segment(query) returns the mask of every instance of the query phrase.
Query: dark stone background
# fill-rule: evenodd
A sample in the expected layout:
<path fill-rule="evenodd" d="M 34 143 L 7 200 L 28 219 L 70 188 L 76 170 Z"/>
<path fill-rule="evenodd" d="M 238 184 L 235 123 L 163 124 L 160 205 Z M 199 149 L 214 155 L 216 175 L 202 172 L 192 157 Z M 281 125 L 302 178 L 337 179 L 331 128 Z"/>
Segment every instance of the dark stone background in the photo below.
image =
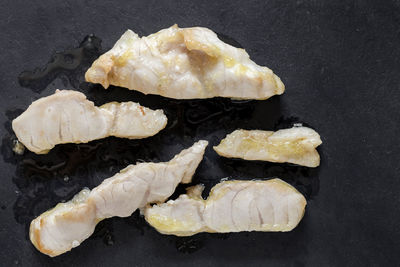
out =
<path fill-rule="evenodd" d="M 399 204 L 399 119 L 400 1 L 100 1 L 20 1 L 2 0 L 0 4 L 0 91 L 1 154 L 0 170 L 2 181 L 0 188 L 0 266 L 43 266 L 140 266 L 163 265 L 186 266 L 398 266 L 400 249 Z M 28 225 L 33 218 L 62 200 L 68 200 L 84 186 L 93 187 L 121 168 L 138 160 L 165 161 L 200 138 L 209 139 L 210 146 L 194 180 L 206 184 L 208 190 L 222 178 L 257 178 L 278 176 L 296 186 L 308 199 L 306 215 L 298 227 L 290 233 L 201 234 L 191 238 L 180 238 L 161 235 L 147 225 L 137 213 L 128 218 L 115 218 L 101 222 L 93 236 L 73 251 L 52 259 L 37 252 L 28 239 Z M 238 102 L 225 99 L 177 101 L 116 88 L 105 91 L 101 87 L 84 83 L 82 75 L 93 59 L 108 49 L 128 27 L 143 36 L 152 33 L 175 23 L 182 27 L 205 26 L 240 43 L 257 63 L 268 66 L 281 77 L 286 86 L 286 94 L 263 101 Z M 9 123 L 35 99 L 51 94 L 57 88 L 79 89 L 98 104 L 114 100 L 132 100 L 153 108 L 163 108 L 170 119 L 167 129 L 156 136 L 145 140 L 133 141 L 110 138 L 81 145 L 61 145 L 43 157 L 27 152 L 19 157 L 10 151 L 13 138 Z M 225 134 L 236 128 L 278 129 L 291 126 L 295 122 L 302 122 L 319 131 L 324 143 L 319 149 L 323 164 L 314 170 L 289 165 L 221 159 L 211 149 Z M 79 47 L 82 40 L 91 32 L 96 36 Z M 37 69 L 35 73 L 21 72 Z"/>

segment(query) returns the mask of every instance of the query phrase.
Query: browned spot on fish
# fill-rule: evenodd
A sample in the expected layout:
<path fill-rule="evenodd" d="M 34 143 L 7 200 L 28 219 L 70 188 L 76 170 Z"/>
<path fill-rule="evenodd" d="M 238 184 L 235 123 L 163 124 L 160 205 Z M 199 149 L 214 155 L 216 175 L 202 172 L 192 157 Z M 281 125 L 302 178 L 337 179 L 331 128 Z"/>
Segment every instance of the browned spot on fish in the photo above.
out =
<path fill-rule="evenodd" d="M 144 110 L 142 106 L 139 106 L 139 108 L 143 116 L 145 115 L 145 114 Z"/>
<path fill-rule="evenodd" d="M 40 237 L 40 229 L 36 228 L 33 227 L 33 225 L 31 225 L 31 230 L 33 233 L 33 240 L 31 240 L 34 246 L 41 252 L 52 257 L 55 256 L 59 255 L 58 254 L 51 250 L 45 248 L 41 242 Z M 43 226 L 43 218 L 40 218 L 39 223 L 41 229 Z M 33 228 L 33 230 L 32 229 Z"/>

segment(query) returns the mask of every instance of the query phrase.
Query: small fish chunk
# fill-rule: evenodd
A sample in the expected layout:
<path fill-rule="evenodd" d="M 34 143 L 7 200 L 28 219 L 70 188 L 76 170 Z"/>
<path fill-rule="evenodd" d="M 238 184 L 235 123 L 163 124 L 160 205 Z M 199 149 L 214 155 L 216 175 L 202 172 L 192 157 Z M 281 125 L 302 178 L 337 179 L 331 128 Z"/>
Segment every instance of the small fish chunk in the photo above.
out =
<path fill-rule="evenodd" d="M 176 99 L 200 99 L 218 97 L 225 97 L 237 99 L 266 99 L 274 95 L 279 95 L 283 93 L 285 88 L 280 78 L 273 73 L 269 68 L 257 65 L 249 56 L 245 50 L 231 46 L 220 40 L 214 32 L 209 29 L 201 27 L 183 28 L 174 25 L 146 37 L 140 37 L 131 30 L 127 30 L 116 43 L 113 48 L 98 58 L 87 71 L 85 75 L 86 81 L 102 84 L 105 89 L 111 85 L 120 86 L 139 91 L 145 94 L 153 94 Z"/>
<path fill-rule="evenodd" d="M 85 95 L 79 92 L 70 90 L 56 90 L 55 94 L 40 99 L 33 102 L 20 116 L 13 120 L 12 127 L 19 141 L 32 152 L 39 154 L 47 154 L 56 144 L 73 143 L 86 143 L 97 139 L 101 139 L 109 136 L 113 136 L 132 139 L 139 139 L 155 135 L 165 127 L 167 123 L 167 119 L 162 110 L 152 110 L 133 102 L 122 102 L 124 103 L 111 102 L 96 108 L 93 102 L 87 100 Z"/>
<path fill-rule="evenodd" d="M 70 250 L 80 244 L 92 234 L 97 223 L 104 219 L 115 216 L 122 217 L 130 216 L 136 209 L 143 208 L 150 203 L 162 203 L 172 194 L 179 183 L 190 183 L 196 169 L 203 157 L 208 141 L 198 141 L 191 147 L 182 151 L 168 162 L 152 163 L 139 163 L 135 165 L 130 165 L 112 177 L 105 180 L 92 190 L 84 189 L 69 202 L 59 204 L 52 209 L 43 213 L 32 221 L 30 227 L 30 240 L 39 251 L 52 257 L 57 256 Z"/>
<path fill-rule="evenodd" d="M 198 185 L 189 189 L 187 194 L 180 195 L 178 199 L 169 201 L 165 203 L 145 207 L 145 220 L 158 231 L 163 234 L 182 236 L 190 236 L 201 232 L 218 233 L 249 231 L 279 231 L 283 232 L 290 231 L 296 227 L 301 220 L 305 212 L 306 198 L 293 187 L 280 179 L 276 178 L 265 181 L 241 181 L 237 180 L 221 182 L 212 188 L 209 197 L 205 200 L 201 198 L 202 186 Z"/>
<path fill-rule="evenodd" d="M 320 163 L 320 156 L 316 149 L 322 142 L 318 133 L 312 129 L 305 127 L 291 127 L 293 128 L 279 130 L 275 132 L 271 131 L 251 130 L 247 130 L 239 129 L 229 134 L 221 141 L 219 145 L 212 148 L 221 156 L 231 158 L 239 158 L 247 160 L 257 160 L 282 163 L 287 162 L 309 167 L 317 167 Z"/>

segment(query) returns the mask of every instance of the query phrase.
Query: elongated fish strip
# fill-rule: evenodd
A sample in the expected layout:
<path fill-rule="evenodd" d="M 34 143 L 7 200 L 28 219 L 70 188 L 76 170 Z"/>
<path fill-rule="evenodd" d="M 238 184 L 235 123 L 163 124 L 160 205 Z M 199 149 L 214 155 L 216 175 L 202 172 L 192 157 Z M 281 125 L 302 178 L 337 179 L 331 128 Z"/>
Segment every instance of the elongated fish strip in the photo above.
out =
<path fill-rule="evenodd" d="M 145 211 L 146 221 L 160 233 L 181 236 L 190 236 L 201 232 L 220 233 L 250 231 L 290 231 L 296 227 L 302 218 L 305 210 L 306 202 L 305 197 L 293 187 L 278 178 L 266 181 L 224 181 L 213 187 L 208 198 L 204 201 L 201 197 L 202 186 L 198 185 L 189 189 L 187 194 L 183 194 L 178 199 L 169 201 L 165 203 L 147 207 Z"/>
<path fill-rule="evenodd" d="M 34 101 L 20 116 L 13 120 L 12 127 L 19 141 L 31 151 L 38 154 L 45 154 L 57 144 L 72 143 L 86 143 L 90 141 L 107 137 L 112 136 L 134 139 L 144 138 L 155 135 L 167 125 L 167 119 L 162 110 L 152 110 L 133 102 L 122 102 L 124 103 L 111 102 L 96 108 L 93 102 L 87 100 L 85 95 L 77 91 L 65 90 L 57 90 L 53 95 Z"/>
<path fill-rule="evenodd" d="M 295 127 L 287 129 L 279 130 L 275 132 L 271 131 L 251 130 L 236 130 L 225 137 L 218 146 L 214 146 L 214 150 L 221 156 L 232 158 L 239 158 L 247 160 L 257 160 L 283 163 L 287 162 L 309 167 L 317 167 L 320 163 L 320 157 L 316 149 L 322 142 L 318 133 L 312 129 L 305 127 Z"/>
<path fill-rule="evenodd" d="M 281 80 L 269 68 L 260 66 L 251 60 L 245 50 L 236 48 L 221 41 L 214 32 L 209 29 L 201 27 L 181 28 L 175 25 L 148 36 L 140 38 L 137 34 L 130 30 L 126 31 L 116 43 L 113 48 L 96 60 L 86 73 L 85 78 L 89 82 L 102 84 L 105 89 L 111 85 L 120 86 L 139 91 L 145 94 L 154 94 L 177 99 L 197 99 L 217 97 L 226 97 L 238 99 L 266 99 L 274 95 L 281 95 L 285 89 Z"/>
<path fill-rule="evenodd" d="M 135 165 L 130 165 L 112 177 L 105 180 L 98 186 L 92 190 L 84 189 L 69 202 L 59 204 L 52 209 L 43 213 L 31 222 L 30 229 L 30 238 L 35 247 L 41 252 L 53 257 L 66 252 L 79 245 L 92 234 L 97 223 L 103 219 L 115 216 L 122 217 L 130 216 L 136 209 L 144 207 L 149 203 L 159 203 L 164 201 L 172 194 L 179 183 L 189 183 L 197 167 L 201 161 L 208 141 L 200 141 L 177 155 L 170 162 L 153 163 L 139 163 Z"/>

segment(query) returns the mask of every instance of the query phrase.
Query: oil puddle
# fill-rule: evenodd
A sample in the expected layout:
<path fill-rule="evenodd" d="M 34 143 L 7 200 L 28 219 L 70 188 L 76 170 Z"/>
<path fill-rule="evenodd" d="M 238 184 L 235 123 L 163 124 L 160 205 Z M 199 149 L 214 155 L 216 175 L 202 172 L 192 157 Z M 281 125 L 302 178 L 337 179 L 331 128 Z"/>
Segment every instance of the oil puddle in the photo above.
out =
<path fill-rule="evenodd" d="M 26 150 L 23 155 L 17 155 L 11 150 L 16 139 L 11 130 L 11 121 L 20 114 L 23 110 L 13 110 L 6 113 L 9 119 L 5 124 L 8 134 L 2 139 L 1 153 L 5 161 L 16 165 L 16 170 L 12 179 L 18 190 L 17 199 L 13 207 L 15 220 L 26 227 L 26 236 L 28 240 L 29 225 L 32 219 L 61 202 L 68 201 L 84 187 L 92 188 L 128 165 L 139 161 L 150 162 L 166 161 L 182 148 L 190 146 L 195 140 L 206 139 L 210 140 L 210 146 L 215 145 L 228 133 L 247 121 L 248 128 L 258 129 L 256 121 L 264 117 L 254 113 L 257 103 L 251 102 L 238 103 L 219 98 L 206 101 L 197 100 L 181 102 L 177 101 L 163 100 L 164 110 L 171 120 L 168 127 L 161 133 L 153 137 L 141 140 L 133 140 L 110 138 L 94 141 L 87 144 L 70 144 L 58 145 L 47 154 L 38 155 Z M 210 147 L 206 152 L 202 164 L 197 168 L 192 184 L 204 183 L 207 189 L 202 193 L 205 199 L 208 195 L 209 190 L 223 178 L 238 179 L 246 179 L 279 177 L 293 185 L 309 199 L 315 197 L 319 190 L 318 168 L 309 168 L 286 164 L 277 164 L 265 162 L 256 162 L 223 158 L 218 156 Z M 209 235 L 198 235 L 194 237 L 176 238 L 172 241 L 177 250 L 182 253 L 192 253 L 207 245 Z M 107 246 L 115 243 L 113 232 L 113 219 L 100 222 L 92 238 L 101 239 Z M 136 211 L 131 217 L 122 219 L 128 227 L 136 227 L 142 235 L 150 227 Z M 302 121 L 294 117 L 281 117 L 275 124 L 274 129 L 287 128 Z M 171 199 L 176 198 L 183 193 L 188 185 L 179 185 Z M 230 235 L 211 235 L 212 237 L 226 239 Z"/>
<path fill-rule="evenodd" d="M 46 66 L 21 73 L 18 83 L 39 93 L 58 80 L 84 92 L 98 105 L 111 101 L 134 101 L 154 109 L 162 108 L 168 117 L 168 126 L 154 137 L 138 140 L 119 139 L 112 137 L 83 144 L 72 144 L 58 145 L 46 155 L 37 155 L 27 150 L 21 155 L 17 155 L 12 149 L 16 139 L 11 128 L 11 121 L 23 112 L 20 110 L 11 110 L 6 112 L 8 119 L 5 126 L 8 133 L 2 137 L 1 151 L 4 161 L 15 165 L 15 174 L 11 177 L 17 188 L 16 201 L 13 207 L 15 220 L 26 227 L 26 239 L 31 220 L 58 203 L 69 200 L 84 187 L 93 188 L 128 165 L 139 161 L 146 162 L 166 161 L 183 148 L 188 147 L 196 140 L 207 139 L 210 143 L 203 160 L 194 175 L 192 184 L 204 183 L 206 187 L 202 196 L 206 198 L 209 190 L 223 178 L 244 179 L 279 177 L 292 184 L 309 199 L 315 197 L 319 190 L 318 168 L 314 169 L 291 165 L 228 159 L 220 157 L 211 149 L 227 134 L 237 128 L 275 130 L 289 127 L 302 122 L 299 118 L 282 116 L 278 96 L 265 101 L 239 101 L 221 98 L 181 101 L 143 94 L 112 86 L 107 91 L 97 85 L 83 83 L 84 72 L 101 53 L 101 39 L 90 34 L 81 43 L 79 47 L 55 54 Z M 229 234 L 201 234 L 193 237 L 175 237 L 171 239 L 178 251 L 182 253 L 192 253 L 204 247 L 210 238 L 228 239 Z M 113 219 L 100 222 L 91 238 L 101 238 L 106 245 L 114 245 L 113 224 Z M 142 235 L 150 228 L 139 212 L 135 212 L 131 217 L 120 219 L 126 222 L 126 227 L 136 227 Z M 237 47 L 242 47 L 234 39 L 218 34 L 222 40 Z M 171 200 L 185 192 L 186 185 L 179 185 Z"/>
<path fill-rule="evenodd" d="M 175 245 L 177 250 L 182 253 L 189 254 L 197 251 L 203 247 L 204 245 L 204 235 L 199 234 L 201 235 L 197 235 L 190 237 L 176 237 L 175 240 Z"/>
<path fill-rule="evenodd" d="M 29 88 L 38 93 L 42 91 L 57 78 L 62 79 L 64 86 L 68 81 L 74 88 L 78 88 L 84 74 L 86 70 L 90 65 L 101 53 L 101 39 L 92 34 L 85 37 L 78 47 L 76 48 L 55 53 L 44 67 L 38 68 L 31 71 L 23 71 L 18 77 L 19 84 L 23 87 Z"/>
<path fill-rule="evenodd" d="M 16 164 L 16 171 L 12 179 L 18 190 L 17 199 L 13 207 L 14 215 L 17 222 L 25 226 L 27 240 L 29 225 L 32 219 L 61 202 L 68 201 L 84 187 L 93 188 L 109 177 L 128 165 L 139 161 L 150 162 L 167 161 L 169 157 L 161 156 L 167 152 L 159 149 L 163 147 L 171 147 L 170 141 L 179 142 L 186 138 L 188 144 L 195 140 L 201 139 L 198 129 L 201 125 L 210 121 L 213 125 L 226 116 L 234 123 L 235 118 L 234 114 L 239 111 L 232 107 L 221 108 L 225 106 L 217 101 L 218 115 L 213 116 L 201 123 L 191 119 L 188 123 L 185 113 L 177 119 L 179 123 L 169 129 L 163 134 L 145 140 L 130 140 L 114 138 L 108 138 L 84 144 L 72 144 L 58 145 L 46 155 L 39 155 L 26 151 L 22 156 L 15 154 L 12 150 L 12 146 L 15 139 L 9 126 L 10 135 L 2 139 L 1 152 L 5 161 Z M 203 193 L 204 198 L 208 197 L 209 190 L 223 178 L 236 179 L 246 179 L 279 177 L 296 187 L 308 199 L 313 199 L 318 193 L 319 189 L 318 168 L 309 168 L 287 164 L 277 164 L 265 162 L 257 162 L 223 158 L 215 154 L 212 149 L 208 149 L 202 163 L 195 174 L 191 185 L 201 183 L 207 186 Z M 206 237 L 196 238 L 178 238 L 173 241 L 178 252 L 187 253 L 192 253 L 200 249 L 206 244 Z M 94 238 L 102 239 L 106 245 L 114 245 L 112 219 L 100 223 L 96 228 Z M 123 219 L 129 227 L 136 227 L 142 235 L 150 227 L 136 211 L 131 217 Z M 189 110 L 198 104 L 204 108 L 200 102 L 178 104 L 182 110 Z M 185 188 L 190 185 L 179 185 L 171 199 L 177 198 L 180 194 L 185 193 Z M 277 122 L 277 128 L 285 127 L 294 121 L 293 117 Z M 180 127 L 184 127 L 185 132 L 180 139 L 173 135 L 180 132 Z M 207 131 L 213 132 L 214 126 L 207 126 Z M 8 112 L 14 116 L 21 111 Z M 216 138 L 214 144 L 221 139 Z M 211 116 L 205 112 L 204 116 Z M 241 120 L 239 114 L 237 120 Z"/>
<path fill-rule="evenodd" d="M 103 243 L 108 246 L 110 246 L 114 245 L 115 239 L 114 241 L 113 228 L 113 224 L 112 220 L 103 220 L 97 224 L 94 232 L 91 237 L 92 238 L 102 239 Z"/>
<path fill-rule="evenodd" d="M 244 48 L 238 41 L 231 37 L 221 33 L 218 33 L 216 32 L 217 35 L 220 40 L 224 42 L 237 48 Z"/>
<path fill-rule="evenodd" d="M 11 121 L 20 114 L 23 110 L 14 110 L 6 112 L 8 119 L 4 126 L 7 132 L 1 141 L 1 152 L 4 161 L 15 165 L 15 172 L 12 176 L 12 180 L 16 187 L 16 200 L 12 208 L 16 222 L 24 225 L 26 229 L 26 238 L 28 239 L 29 225 L 32 219 L 61 202 L 68 201 L 84 187 L 92 188 L 101 183 L 104 179 L 113 175 L 123 168 L 138 161 L 157 161 L 157 156 L 153 153 L 158 145 L 156 139 L 133 140 L 109 138 L 84 144 L 70 144 L 58 145 L 47 154 L 43 155 L 37 155 L 27 150 L 23 155 L 16 154 L 12 149 L 16 137 L 11 130 Z M 103 238 L 108 245 L 113 242 L 112 230 L 100 231 L 100 235 L 104 234 Z"/>

